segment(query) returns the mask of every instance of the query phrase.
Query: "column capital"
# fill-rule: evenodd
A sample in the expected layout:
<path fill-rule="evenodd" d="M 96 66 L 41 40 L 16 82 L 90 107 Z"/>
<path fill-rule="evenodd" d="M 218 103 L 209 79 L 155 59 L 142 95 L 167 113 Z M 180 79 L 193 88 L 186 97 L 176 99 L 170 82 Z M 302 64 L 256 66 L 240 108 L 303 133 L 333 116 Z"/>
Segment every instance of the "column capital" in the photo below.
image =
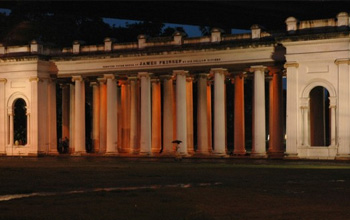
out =
<path fill-rule="evenodd" d="M 145 77 L 149 77 L 153 74 L 152 73 L 146 72 L 138 72 L 138 77 L 140 78 Z"/>
<path fill-rule="evenodd" d="M 187 82 L 192 82 L 194 79 L 194 77 L 192 76 L 187 76 L 186 79 Z"/>
<path fill-rule="evenodd" d="M 61 89 L 66 88 L 68 88 L 69 84 L 63 83 L 65 84 L 61 83 L 59 85 Z"/>
<path fill-rule="evenodd" d="M 78 76 L 72 76 L 72 82 L 79 81 L 83 81 L 83 77 L 80 75 Z"/>
<path fill-rule="evenodd" d="M 99 82 L 90 82 L 90 86 L 92 87 L 100 85 L 97 83 Z"/>
<path fill-rule="evenodd" d="M 138 79 L 138 77 L 136 76 L 128 76 L 128 81 L 137 81 Z"/>
<path fill-rule="evenodd" d="M 104 74 L 104 79 L 108 80 L 109 79 L 115 80 L 113 79 L 115 79 L 115 75 L 113 74 Z"/>
<path fill-rule="evenodd" d="M 173 74 L 176 76 L 177 75 L 181 75 L 185 76 L 190 72 L 183 70 L 173 70 Z"/>
<path fill-rule="evenodd" d="M 104 78 L 97 78 L 97 82 L 100 84 L 105 84 L 106 83 L 106 79 Z"/>
<path fill-rule="evenodd" d="M 167 74 L 163 75 L 160 75 L 159 78 L 161 80 L 169 80 L 174 78 L 174 75 L 172 74 Z"/>
<path fill-rule="evenodd" d="M 151 78 L 151 83 L 159 83 L 160 81 L 160 79 L 158 78 Z"/>
<path fill-rule="evenodd" d="M 258 65 L 256 66 L 251 66 L 249 70 L 251 72 L 260 71 L 264 72 L 267 68 L 267 67 L 262 65 Z"/>
<path fill-rule="evenodd" d="M 284 68 L 293 67 L 298 68 L 299 66 L 300 65 L 296 62 L 288 62 L 284 64 Z"/>
<path fill-rule="evenodd" d="M 337 65 L 341 64 L 345 64 L 349 65 L 350 63 L 350 59 L 337 59 L 333 62 Z"/>
<path fill-rule="evenodd" d="M 216 74 L 217 73 L 222 74 L 226 74 L 227 73 L 227 69 L 223 68 L 212 68 L 210 71 L 211 74 Z"/>
<path fill-rule="evenodd" d="M 300 104 L 301 108 L 308 108 L 309 106 L 309 102 L 310 98 L 306 97 L 304 98 L 300 98 Z"/>
<path fill-rule="evenodd" d="M 34 82 L 39 82 L 40 80 L 40 78 L 38 77 L 30 77 L 29 80 L 31 82 L 36 81 Z"/>
<path fill-rule="evenodd" d="M 203 78 L 208 79 L 210 74 L 208 73 L 201 73 L 196 75 L 198 79 L 199 78 Z"/>
<path fill-rule="evenodd" d="M 4 78 L 0 78 L 0 83 L 6 83 L 7 81 L 8 80 Z"/>
<path fill-rule="evenodd" d="M 330 104 L 329 108 L 336 108 L 337 104 L 337 97 L 335 96 L 330 96 L 329 99 L 330 103 L 329 106 Z"/>

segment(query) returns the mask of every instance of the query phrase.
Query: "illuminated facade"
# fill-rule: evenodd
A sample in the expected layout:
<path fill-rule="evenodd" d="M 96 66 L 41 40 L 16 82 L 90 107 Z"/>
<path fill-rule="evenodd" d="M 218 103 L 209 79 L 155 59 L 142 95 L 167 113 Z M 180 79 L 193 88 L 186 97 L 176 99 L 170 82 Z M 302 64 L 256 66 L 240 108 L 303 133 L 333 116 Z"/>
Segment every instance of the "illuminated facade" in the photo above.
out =
<path fill-rule="evenodd" d="M 349 17 L 347 13 L 339 13 L 336 18 L 310 21 L 299 21 L 291 16 L 286 21 L 286 32 L 269 32 L 254 24 L 249 34 L 224 35 L 219 29 L 213 29 L 211 35 L 198 38 L 187 38 L 178 32 L 168 38 L 149 39 L 141 34 L 136 42 L 119 44 L 108 38 L 100 45 L 84 45 L 77 40 L 72 47 L 60 50 L 50 49 L 33 41 L 29 46 L 0 46 L 0 153 L 4 155 L 25 156 L 44 154 L 58 154 L 58 150 L 66 143 L 69 147 L 67 153 L 74 155 L 94 154 L 128 156 L 174 156 L 176 151 L 185 156 L 226 157 L 263 157 L 325 159 L 342 159 L 350 157 L 350 83 L 349 70 L 350 58 Z M 182 141 L 177 148 L 174 140 Z"/>

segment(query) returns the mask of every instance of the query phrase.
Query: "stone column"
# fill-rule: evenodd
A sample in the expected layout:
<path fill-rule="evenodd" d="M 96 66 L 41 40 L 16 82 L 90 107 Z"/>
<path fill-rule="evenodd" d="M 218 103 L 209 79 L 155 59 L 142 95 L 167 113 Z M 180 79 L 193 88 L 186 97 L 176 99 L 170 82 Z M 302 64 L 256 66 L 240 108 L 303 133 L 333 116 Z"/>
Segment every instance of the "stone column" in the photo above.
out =
<path fill-rule="evenodd" d="M 193 78 L 191 77 L 187 77 L 186 80 L 186 110 L 187 116 L 186 114 L 187 122 L 187 145 L 188 153 L 193 154 L 194 152 L 194 142 L 193 119 Z"/>
<path fill-rule="evenodd" d="M 175 140 L 174 131 L 174 113 L 175 115 L 174 108 L 174 94 L 173 77 L 170 75 L 165 75 L 167 76 L 162 76 L 161 78 L 163 82 L 163 103 L 162 101 L 163 107 L 163 149 L 162 154 L 165 155 L 173 154 L 174 152 L 174 145 L 171 141 Z"/>
<path fill-rule="evenodd" d="M 294 94 L 297 94 L 297 90 L 298 78 L 297 79 L 299 65 L 297 63 L 288 62 L 284 66 L 287 70 L 287 109 L 287 113 L 286 124 L 287 122 L 286 131 L 287 135 L 286 146 L 286 156 L 292 158 L 296 158 L 298 154 L 297 149 L 298 144 L 301 144 L 298 138 L 298 128 L 297 130 L 298 122 L 298 112 L 300 111 L 298 107 L 299 103 L 297 102 L 299 97 Z"/>
<path fill-rule="evenodd" d="M 161 147 L 161 89 L 160 80 L 158 79 L 153 79 L 151 80 L 152 86 L 152 153 L 160 153 Z"/>
<path fill-rule="evenodd" d="M 6 125 L 6 111 L 5 92 L 5 85 L 7 81 L 6 79 L 2 78 L 0 78 L 0 155 L 5 155 L 6 153 Z M 30 128 L 29 125 L 27 130 L 31 129 Z M 29 135 L 27 135 L 27 139 L 29 139 Z M 27 140 L 27 144 L 29 143 Z"/>
<path fill-rule="evenodd" d="M 198 89 L 197 96 L 198 100 L 197 109 L 197 139 L 198 147 L 196 153 L 201 154 L 208 154 L 211 150 L 209 147 L 208 126 L 209 128 L 208 113 L 208 105 L 207 100 L 208 102 L 207 92 L 208 94 L 207 87 L 207 82 L 208 74 L 199 74 L 198 77 Z"/>
<path fill-rule="evenodd" d="M 234 79 L 235 87 L 235 97 L 234 118 L 234 154 L 237 155 L 244 155 L 246 154 L 245 145 L 245 121 L 244 100 L 244 78 L 243 74 L 244 73 L 235 75 Z"/>
<path fill-rule="evenodd" d="M 106 125 L 107 129 L 106 146 L 106 153 L 112 155 L 118 154 L 117 143 L 117 99 L 116 82 L 115 78 L 113 74 L 105 74 L 104 77 L 106 79 L 107 83 L 107 120 Z"/>
<path fill-rule="evenodd" d="M 80 76 L 73 76 L 71 81 L 75 82 L 75 127 L 74 131 L 75 141 L 75 150 L 74 154 L 79 155 L 80 155 L 86 152 L 85 147 L 85 99 L 84 90 L 85 92 L 83 78 Z"/>
<path fill-rule="evenodd" d="M 49 153 L 52 154 L 58 154 L 57 147 L 57 125 L 56 106 L 56 80 L 52 79 L 51 79 L 49 83 L 49 103 L 48 107 L 49 111 Z M 27 128 L 28 129 L 29 129 L 28 125 Z"/>
<path fill-rule="evenodd" d="M 120 93 L 120 104 L 121 110 L 119 114 L 120 114 L 121 118 L 120 117 L 121 123 L 118 123 L 121 125 L 121 129 L 118 130 L 121 131 L 121 135 L 120 133 L 122 140 L 118 143 L 121 143 L 121 149 L 123 153 L 129 153 L 130 151 L 130 147 L 129 143 L 130 139 L 130 93 L 130 89 L 128 81 L 120 81 L 121 88 Z"/>
<path fill-rule="evenodd" d="M 266 133 L 265 110 L 265 72 L 266 66 L 252 66 L 250 71 L 254 72 L 254 93 L 253 100 L 254 98 L 253 105 L 253 131 L 252 150 L 251 157 L 266 157 L 266 143 L 265 139 Z"/>
<path fill-rule="evenodd" d="M 329 105 L 331 118 L 330 120 L 331 132 L 331 143 L 330 143 L 332 147 L 338 146 L 337 145 L 336 128 L 337 127 L 336 125 L 337 117 L 336 119 L 337 101 L 337 97 L 333 96 L 332 98 L 331 96 L 329 97 L 330 103 L 330 107 Z"/>
<path fill-rule="evenodd" d="M 99 86 L 99 90 L 100 102 L 99 106 L 100 108 L 100 116 L 99 123 L 100 121 L 99 128 L 100 134 L 99 153 L 103 153 L 102 154 L 106 152 L 107 130 L 107 94 L 106 79 L 102 78 L 98 78 Z"/>
<path fill-rule="evenodd" d="M 227 70 L 222 68 L 215 68 L 210 71 L 213 73 L 214 77 L 214 149 L 213 153 L 219 155 L 225 155 L 226 153 L 226 149 L 225 142 L 226 144 L 225 127 L 225 93 L 224 95 L 225 87 L 225 74 Z"/>
<path fill-rule="evenodd" d="M 178 152 L 183 155 L 187 155 L 188 154 L 187 143 L 187 110 L 186 87 L 186 76 L 188 72 L 189 71 L 179 70 L 172 71 L 176 77 L 176 136 L 177 134 L 176 139 L 181 141 Z"/>
<path fill-rule="evenodd" d="M 270 126 L 270 135 L 269 148 L 268 153 L 270 157 L 284 157 L 283 144 L 283 117 L 282 113 L 283 111 L 282 100 L 283 96 L 282 89 L 282 74 L 277 72 L 273 70 L 272 75 L 272 79 L 270 87 L 270 117 L 272 118 Z"/>
<path fill-rule="evenodd" d="M 92 127 L 93 131 L 92 132 L 93 152 L 98 153 L 100 148 L 99 149 L 100 141 L 100 97 L 99 84 L 96 82 L 91 82 L 90 85 L 92 87 L 93 93 L 93 107 L 92 105 L 93 111 L 93 120 Z"/>
<path fill-rule="evenodd" d="M 31 77 L 29 80 L 31 84 L 31 104 L 30 108 L 31 116 L 31 124 L 30 131 L 31 129 L 30 136 L 31 143 L 30 146 L 30 154 L 35 155 L 39 154 L 38 153 L 39 143 L 39 123 L 38 96 L 38 90 L 39 84 L 38 86 L 40 79 L 37 77 Z M 13 112 L 11 107 L 10 124 L 11 128 L 10 129 L 10 145 L 12 146 L 14 141 L 14 137 L 13 131 L 14 133 L 13 126 Z"/>
<path fill-rule="evenodd" d="M 142 108 L 141 115 L 141 123 L 140 144 L 140 154 L 145 155 L 151 155 L 151 95 L 150 86 L 151 88 L 150 81 L 150 73 L 146 72 L 139 72 L 138 75 L 140 77 L 141 83 L 141 110 Z"/>
<path fill-rule="evenodd" d="M 62 94 L 62 137 L 61 137 L 63 141 L 67 136 L 68 140 L 70 138 L 69 133 L 69 100 L 70 102 L 69 93 L 69 85 L 65 84 L 63 84 L 62 86 L 61 84 Z"/>
<path fill-rule="evenodd" d="M 138 153 L 137 140 L 138 136 L 137 127 L 137 84 L 137 78 L 135 77 L 130 77 L 128 78 L 130 85 L 130 151 L 133 155 L 134 154 Z"/>
<path fill-rule="evenodd" d="M 343 91 L 345 92 L 340 92 L 338 96 L 339 100 L 338 107 L 330 108 L 331 114 L 332 115 L 331 120 L 331 127 L 333 127 L 333 115 L 337 110 L 339 115 L 338 122 L 338 126 L 335 126 L 339 129 L 337 130 L 338 138 L 338 149 L 337 158 L 350 158 L 350 126 L 348 120 L 350 116 L 350 100 L 349 81 L 350 83 L 349 69 L 350 59 L 339 59 L 335 62 L 338 67 L 338 72 L 339 80 L 338 78 L 339 87 L 339 91 Z"/>
<path fill-rule="evenodd" d="M 302 98 L 301 101 L 300 106 L 301 110 L 302 122 L 302 142 L 302 146 L 310 146 L 310 129 L 309 124 L 310 126 L 309 113 L 309 98 Z"/>
<path fill-rule="evenodd" d="M 208 136 L 209 140 L 208 141 L 209 147 L 209 151 L 211 151 L 213 150 L 212 143 L 213 134 L 212 129 L 212 98 L 211 100 L 212 94 L 212 88 L 211 90 L 212 84 L 212 80 L 208 80 L 207 89 L 207 112 L 208 130 Z"/>
<path fill-rule="evenodd" d="M 70 101 L 69 123 L 69 151 L 70 153 L 74 153 L 75 149 L 75 140 L 74 142 L 75 137 L 74 133 L 75 125 L 75 86 L 72 84 L 70 84 Z"/>

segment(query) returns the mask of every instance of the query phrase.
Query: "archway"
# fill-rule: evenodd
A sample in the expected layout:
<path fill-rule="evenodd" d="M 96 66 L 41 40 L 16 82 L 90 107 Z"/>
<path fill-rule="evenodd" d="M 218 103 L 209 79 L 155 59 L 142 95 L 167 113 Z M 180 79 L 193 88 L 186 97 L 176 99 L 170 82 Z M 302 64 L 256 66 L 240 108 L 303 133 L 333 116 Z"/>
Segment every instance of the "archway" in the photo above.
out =
<path fill-rule="evenodd" d="M 27 143 L 27 120 L 26 107 L 27 109 L 26 103 L 23 99 L 19 98 L 14 102 L 13 109 L 14 114 L 13 123 L 14 124 L 13 131 L 14 133 L 13 140 L 16 145 L 26 145 Z"/>
<path fill-rule="evenodd" d="M 329 146 L 331 138 L 330 131 L 330 114 L 329 105 L 330 107 L 329 98 L 329 93 L 327 89 L 321 86 L 316 86 L 311 90 L 309 95 L 310 99 L 310 136 L 311 146 Z"/>

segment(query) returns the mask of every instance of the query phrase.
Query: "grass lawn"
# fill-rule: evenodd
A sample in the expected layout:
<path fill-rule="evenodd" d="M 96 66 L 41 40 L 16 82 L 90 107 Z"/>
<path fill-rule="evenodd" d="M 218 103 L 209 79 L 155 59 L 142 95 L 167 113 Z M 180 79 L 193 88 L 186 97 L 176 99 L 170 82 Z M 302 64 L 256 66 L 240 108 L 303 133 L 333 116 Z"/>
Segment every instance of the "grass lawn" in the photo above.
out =
<path fill-rule="evenodd" d="M 7 195 L 39 193 L 40 195 L 4 201 L 0 201 L 0 219 L 119 219 L 172 219 L 176 220 L 237 219 L 350 219 L 350 163 L 342 162 L 259 160 L 219 159 L 215 160 L 185 159 L 179 163 L 171 159 L 162 159 L 83 157 L 4 158 L 0 158 L 0 198 Z M 45 195 L 40 193 L 50 193 Z"/>

